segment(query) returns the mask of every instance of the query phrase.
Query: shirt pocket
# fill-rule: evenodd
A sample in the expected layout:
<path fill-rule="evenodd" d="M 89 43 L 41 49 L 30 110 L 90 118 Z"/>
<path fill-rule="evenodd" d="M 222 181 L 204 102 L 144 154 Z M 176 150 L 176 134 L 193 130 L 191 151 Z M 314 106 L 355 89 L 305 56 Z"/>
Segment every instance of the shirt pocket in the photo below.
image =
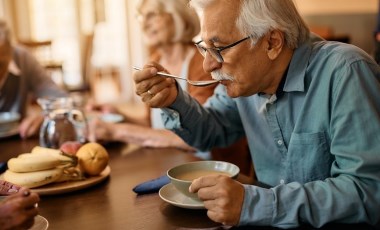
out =
<path fill-rule="evenodd" d="M 286 178 L 290 181 L 296 181 L 301 183 L 305 183 L 311 181 L 318 180 L 322 180 L 330 176 L 330 172 L 332 163 L 334 158 L 330 152 L 325 133 L 323 132 L 317 132 L 315 133 L 292 133 L 290 140 L 288 149 L 287 162 L 287 166 L 286 171 L 290 178 Z"/>

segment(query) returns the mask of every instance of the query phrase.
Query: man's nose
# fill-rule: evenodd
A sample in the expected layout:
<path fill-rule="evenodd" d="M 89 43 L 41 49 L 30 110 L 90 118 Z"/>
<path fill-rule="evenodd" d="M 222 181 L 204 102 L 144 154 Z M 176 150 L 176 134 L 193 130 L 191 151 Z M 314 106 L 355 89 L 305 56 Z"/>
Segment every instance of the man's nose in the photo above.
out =
<path fill-rule="evenodd" d="M 203 64 L 203 68 L 205 72 L 210 73 L 215 70 L 220 69 L 222 67 L 222 63 L 220 63 L 207 52 L 204 58 Z"/>

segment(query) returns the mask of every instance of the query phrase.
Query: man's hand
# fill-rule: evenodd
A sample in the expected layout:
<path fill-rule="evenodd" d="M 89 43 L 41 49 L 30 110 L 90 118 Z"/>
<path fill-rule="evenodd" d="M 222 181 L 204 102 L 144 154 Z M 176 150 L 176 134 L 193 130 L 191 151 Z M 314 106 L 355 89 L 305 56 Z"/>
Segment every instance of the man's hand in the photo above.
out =
<path fill-rule="evenodd" d="M 20 191 L 7 197 L 0 202 L 0 229 L 29 229 L 34 223 L 34 218 L 38 213 L 38 208 L 36 204 L 40 201 L 38 194 L 31 192 L 27 189 L 21 188 Z"/>
<path fill-rule="evenodd" d="M 16 193 L 22 188 L 19 186 L 6 181 L 0 179 L 0 195 L 2 196 L 9 195 L 15 193 Z"/>
<path fill-rule="evenodd" d="M 151 107 L 158 108 L 166 107 L 171 105 L 175 100 L 178 93 L 176 83 L 174 79 L 162 77 L 156 75 L 158 71 L 166 71 L 163 67 L 156 63 L 151 63 L 144 66 L 143 70 L 137 71 L 134 75 L 134 79 L 136 86 L 136 94 L 140 96 L 143 102 L 144 102 Z"/>
<path fill-rule="evenodd" d="M 19 129 L 19 133 L 21 137 L 25 139 L 34 135 L 38 133 L 41 125 L 43 121 L 43 115 L 39 114 L 30 114 L 22 120 Z"/>
<path fill-rule="evenodd" d="M 227 176 L 222 175 L 208 176 L 201 177 L 193 181 L 189 189 L 189 191 L 193 193 L 198 192 L 198 196 L 204 203 L 205 207 L 208 211 L 207 210 L 207 214 L 211 220 L 221 223 L 225 225 L 236 225 L 239 223 L 241 211 L 243 204 L 245 191 L 243 185 Z"/>

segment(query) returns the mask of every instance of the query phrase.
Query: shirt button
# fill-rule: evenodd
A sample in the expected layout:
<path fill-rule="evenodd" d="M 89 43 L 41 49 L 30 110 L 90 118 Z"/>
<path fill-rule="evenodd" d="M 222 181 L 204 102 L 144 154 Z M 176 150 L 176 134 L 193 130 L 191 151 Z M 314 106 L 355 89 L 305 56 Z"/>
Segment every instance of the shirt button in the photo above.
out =
<path fill-rule="evenodd" d="M 280 181 L 281 184 L 284 184 L 285 182 L 282 178 Z"/>
<path fill-rule="evenodd" d="M 278 140 L 277 142 L 280 147 L 283 143 L 283 141 L 282 140 Z"/>

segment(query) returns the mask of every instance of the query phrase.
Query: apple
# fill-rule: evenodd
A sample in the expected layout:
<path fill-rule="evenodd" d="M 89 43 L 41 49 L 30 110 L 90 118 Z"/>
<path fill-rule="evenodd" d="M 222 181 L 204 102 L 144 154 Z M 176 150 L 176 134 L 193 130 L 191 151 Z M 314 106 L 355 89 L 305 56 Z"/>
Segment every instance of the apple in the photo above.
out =
<path fill-rule="evenodd" d="M 83 144 L 78 141 L 67 141 L 61 144 L 63 145 L 60 146 L 60 150 L 67 154 L 76 155 L 77 151 L 81 148 Z"/>

